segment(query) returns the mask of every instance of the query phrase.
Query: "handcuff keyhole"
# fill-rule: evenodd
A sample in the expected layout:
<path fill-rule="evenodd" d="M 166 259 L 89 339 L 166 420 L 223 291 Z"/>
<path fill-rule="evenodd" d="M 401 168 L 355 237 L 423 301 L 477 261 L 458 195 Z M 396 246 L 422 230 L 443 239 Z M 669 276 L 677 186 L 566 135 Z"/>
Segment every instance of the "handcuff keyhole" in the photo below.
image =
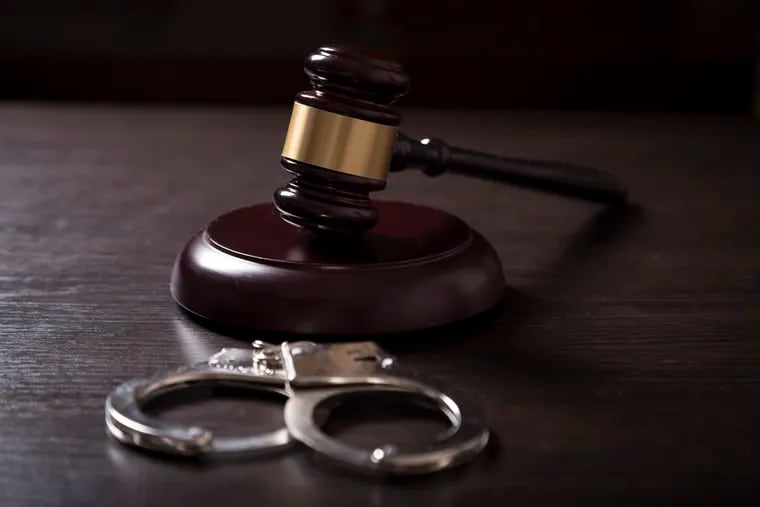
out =
<path fill-rule="evenodd" d="M 354 357 L 354 361 L 359 362 L 368 362 L 375 363 L 379 364 L 382 368 L 386 369 L 391 368 L 394 364 L 395 360 L 391 357 L 384 357 L 373 355 L 366 356 L 362 356 Z"/>

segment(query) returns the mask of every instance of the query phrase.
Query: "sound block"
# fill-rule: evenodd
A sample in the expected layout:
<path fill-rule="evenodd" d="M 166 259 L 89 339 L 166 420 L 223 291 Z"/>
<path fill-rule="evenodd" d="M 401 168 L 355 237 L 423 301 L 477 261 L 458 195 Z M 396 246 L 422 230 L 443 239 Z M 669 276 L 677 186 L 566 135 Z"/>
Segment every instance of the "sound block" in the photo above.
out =
<path fill-rule="evenodd" d="M 287 333 L 329 335 L 395 333 L 439 326 L 474 316 L 495 305 L 503 296 L 505 285 L 499 257 L 483 237 L 458 218 L 439 210 L 407 203 L 375 201 L 379 216 L 377 227 L 360 238 L 322 237 L 285 223 L 271 204 L 261 204 L 235 210 L 218 217 L 188 243 L 175 262 L 171 282 L 172 295 L 179 305 L 197 316 L 233 328 Z"/>

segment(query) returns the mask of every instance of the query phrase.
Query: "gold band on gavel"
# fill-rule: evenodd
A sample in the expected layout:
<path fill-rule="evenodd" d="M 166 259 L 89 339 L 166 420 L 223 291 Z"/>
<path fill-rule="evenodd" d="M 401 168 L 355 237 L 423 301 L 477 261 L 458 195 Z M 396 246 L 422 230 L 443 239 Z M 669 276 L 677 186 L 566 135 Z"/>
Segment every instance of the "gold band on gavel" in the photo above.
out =
<path fill-rule="evenodd" d="M 282 152 L 282 157 L 343 173 L 385 181 L 388 173 L 397 131 L 396 127 L 379 124 L 322 110 L 295 102 L 287 134 Z"/>

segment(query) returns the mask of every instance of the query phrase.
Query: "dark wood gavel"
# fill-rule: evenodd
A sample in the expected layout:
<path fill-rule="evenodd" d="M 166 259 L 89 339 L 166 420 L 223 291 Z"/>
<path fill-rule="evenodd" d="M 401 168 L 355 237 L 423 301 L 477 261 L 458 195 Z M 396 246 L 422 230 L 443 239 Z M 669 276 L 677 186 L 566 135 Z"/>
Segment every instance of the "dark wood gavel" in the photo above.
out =
<path fill-rule="evenodd" d="M 409 78 L 400 64 L 366 51 L 328 45 L 307 56 L 304 69 L 314 89 L 297 93 L 281 161 L 281 166 L 295 176 L 274 193 L 274 203 L 284 221 L 320 233 L 358 235 L 372 228 L 377 221 L 377 214 L 368 194 L 385 188 L 387 173 L 417 167 L 430 177 L 452 172 L 604 204 L 616 204 L 626 200 L 626 189 L 608 173 L 587 167 L 562 163 L 503 157 L 451 146 L 438 139 L 426 138 L 418 141 L 397 131 L 402 116 L 389 106 L 409 90 Z"/>

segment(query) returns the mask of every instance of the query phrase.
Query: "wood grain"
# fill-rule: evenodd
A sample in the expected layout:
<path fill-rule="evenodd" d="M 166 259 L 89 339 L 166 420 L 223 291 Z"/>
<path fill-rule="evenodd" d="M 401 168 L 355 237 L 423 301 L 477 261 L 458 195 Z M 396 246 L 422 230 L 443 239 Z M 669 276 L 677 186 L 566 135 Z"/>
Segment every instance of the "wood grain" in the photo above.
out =
<path fill-rule="evenodd" d="M 200 462 L 171 460 L 126 449 L 105 436 L 103 424 L 103 398 L 116 383 L 172 365 L 201 360 L 210 352 L 252 337 L 227 337 L 186 318 L 171 301 L 167 284 L 174 257 L 190 236 L 210 219 L 229 209 L 270 199 L 272 191 L 288 178 L 276 166 L 289 115 L 287 109 L 191 109 L 2 104 L 0 112 L 0 505 L 351 505 L 573 505 L 721 505 L 756 504 L 760 406 L 760 203 L 760 125 L 738 117 L 617 115 L 450 111 L 410 111 L 404 124 L 409 135 L 435 135 L 455 144 L 507 155 L 564 160 L 608 169 L 627 182 L 636 203 L 622 212 L 605 212 L 592 206 L 451 175 L 432 180 L 414 173 L 394 175 L 383 197 L 436 206 L 460 216 L 491 240 L 502 259 L 510 292 L 502 305 L 484 317 L 443 329 L 382 339 L 385 347 L 435 382 L 458 388 L 483 406 L 495 439 L 485 455 L 469 466 L 417 480 L 379 481 L 357 477 L 323 463 L 302 449 L 263 459 Z M 240 400 L 198 404 L 195 416 L 221 410 L 218 421 L 231 431 L 278 423 L 273 407 Z M 424 429 L 410 418 L 410 432 Z"/>

